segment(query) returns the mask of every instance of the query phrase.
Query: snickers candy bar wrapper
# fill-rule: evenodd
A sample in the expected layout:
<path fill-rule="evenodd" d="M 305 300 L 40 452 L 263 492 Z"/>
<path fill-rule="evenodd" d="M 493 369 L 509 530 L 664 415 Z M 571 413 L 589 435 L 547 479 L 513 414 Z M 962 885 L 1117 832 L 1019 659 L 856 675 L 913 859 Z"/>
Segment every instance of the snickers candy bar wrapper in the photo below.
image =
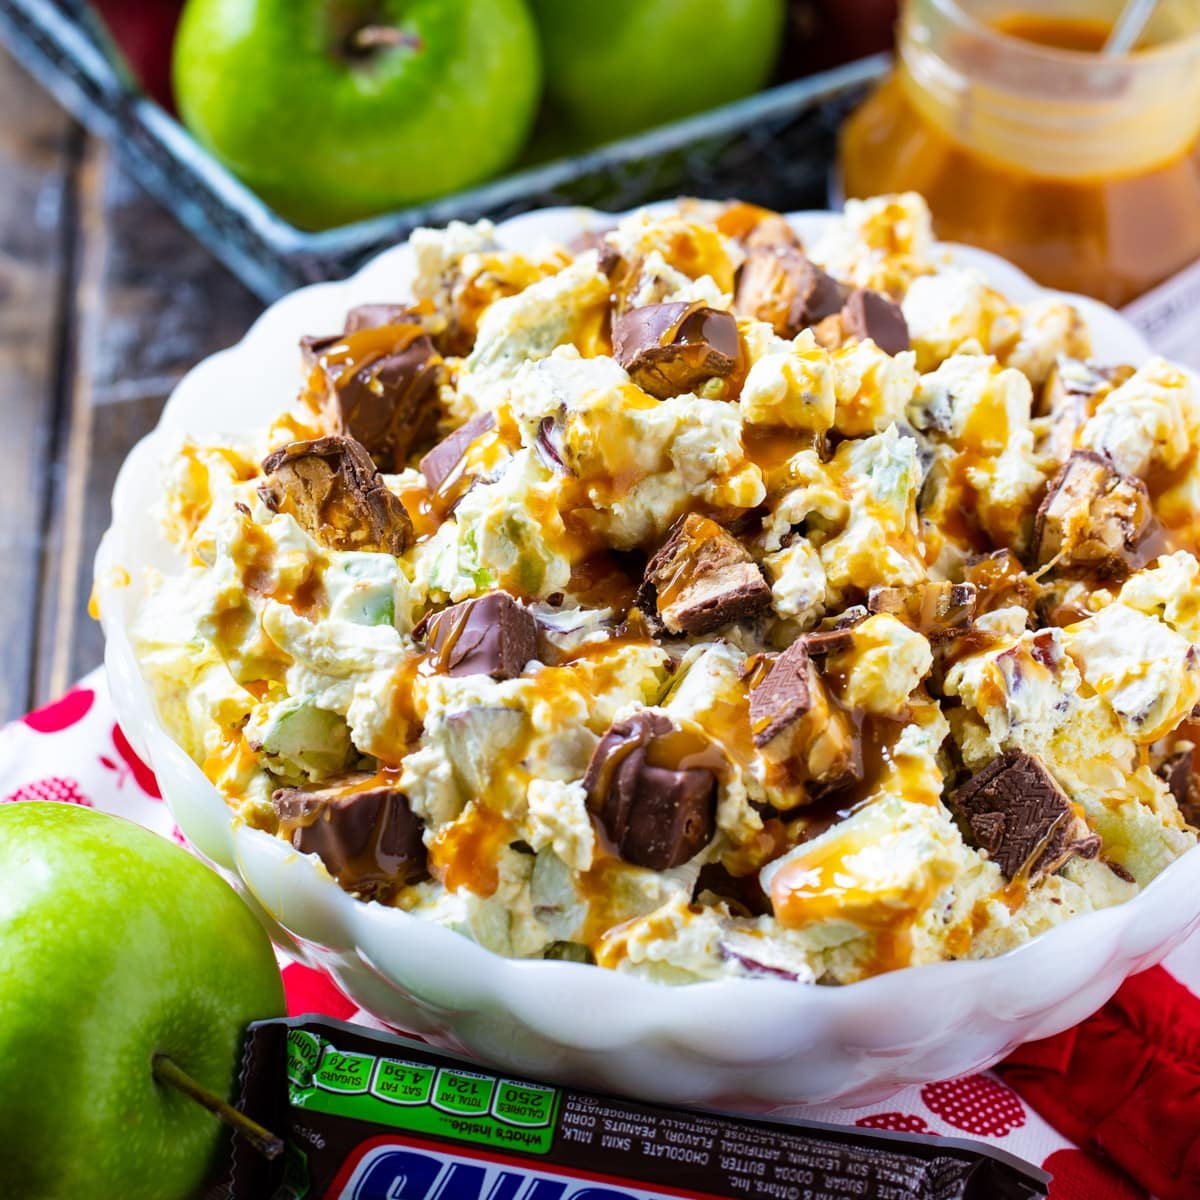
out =
<path fill-rule="evenodd" d="M 1047 1195 L 1048 1175 L 1027 1163 L 981 1144 L 958 1140 L 674 1109 L 512 1077 L 418 1042 L 322 1018 L 302 1017 L 256 1022 L 249 1027 L 241 1074 L 240 1108 L 287 1141 L 287 1153 L 272 1163 L 235 1138 L 230 1194 L 233 1200 L 654 1200 L 665 1197 L 795 1200 L 1024 1200 Z"/>

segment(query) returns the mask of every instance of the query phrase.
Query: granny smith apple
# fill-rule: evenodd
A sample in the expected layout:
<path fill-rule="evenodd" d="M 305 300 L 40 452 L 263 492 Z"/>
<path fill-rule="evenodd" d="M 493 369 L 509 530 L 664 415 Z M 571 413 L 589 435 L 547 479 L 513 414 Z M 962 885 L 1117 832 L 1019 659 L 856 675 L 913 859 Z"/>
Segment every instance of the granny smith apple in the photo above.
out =
<path fill-rule="evenodd" d="M 199 140 L 283 216 L 306 227 L 325 227 L 439 196 L 483 180 L 506 166 L 521 148 L 534 117 L 540 92 L 540 62 L 536 31 L 524 0 L 188 0 L 177 34 L 174 53 L 174 89 L 180 115 Z"/>
<path fill-rule="evenodd" d="M 767 81 L 780 49 L 786 0 L 531 0 L 542 41 L 548 116 L 571 132 L 581 145 L 610 140 L 725 103 L 756 91 Z"/>
<path fill-rule="evenodd" d="M 240 1044 L 247 1022 L 283 1012 L 282 982 L 268 938 L 252 912 L 212 870 L 170 842 L 129 822 L 89 809 L 49 802 L 0 804 L 0 1196 L 36 1200 L 108 1200 L 180 1200 L 198 1194 L 223 1136 L 218 1121 L 192 1100 L 156 1081 L 151 1068 L 156 1055 L 166 1055 L 200 1084 L 224 1098 L 233 1091 Z"/>

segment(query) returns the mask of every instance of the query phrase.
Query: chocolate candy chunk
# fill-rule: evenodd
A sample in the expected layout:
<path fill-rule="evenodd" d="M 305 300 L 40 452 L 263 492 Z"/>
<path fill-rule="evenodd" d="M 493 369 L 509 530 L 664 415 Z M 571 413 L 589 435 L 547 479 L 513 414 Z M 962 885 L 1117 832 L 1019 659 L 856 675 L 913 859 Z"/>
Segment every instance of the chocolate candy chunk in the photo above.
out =
<path fill-rule="evenodd" d="M 1002 607 L 1019 606 L 1034 613 L 1042 594 L 1042 588 L 1025 570 L 1011 549 L 1005 548 L 975 559 L 964 568 L 964 581 L 975 588 L 975 617 Z"/>
<path fill-rule="evenodd" d="M 437 420 L 437 386 L 442 360 L 420 325 L 406 322 L 379 326 L 358 326 L 337 339 L 306 339 L 301 342 L 307 359 L 313 366 L 309 388 L 333 432 L 355 437 L 385 470 L 401 470 L 412 447 L 431 432 Z M 366 306 L 352 311 L 347 320 L 364 321 L 379 315 L 380 306 Z"/>
<path fill-rule="evenodd" d="M 968 626 L 974 617 L 976 604 L 976 587 L 969 583 L 931 582 L 912 587 L 874 587 L 870 589 L 867 607 L 871 613 L 886 613 L 894 616 L 933 641 L 951 637 Z"/>
<path fill-rule="evenodd" d="M 1060 356 L 1042 390 L 1037 415 L 1049 415 L 1051 419 L 1050 449 L 1057 458 L 1065 460 L 1075 447 L 1078 433 L 1106 395 L 1129 379 L 1135 373 L 1132 365 L 1106 366 Z"/>
<path fill-rule="evenodd" d="M 393 892 L 428 877 L 426 849 L 422 838 L 423 822 L 411 812 L 405 795 L 369 772 L 343 776 L 315 787 L 278 789 L 272 798 L 282 833 L 300 853 L 317 854 L 329 872 L 345 890 L 373 898 L 385 898 Z"/>
<path fill-rule="evenodd" d="M 1158 771 L 1166 781 L 1185 820 L 1193 826 L 1200 825 L 1200 766 L 1194 746 L 1188 746 L 1168 757 Z"/>
<path fill-rule="evenodd" d="M 1102 578 L 1124 578 L 1136 567 L 1138 547 L 1151 530 L 1154 520 L 1148 491 L 1142 480 L 1120 474 L 1107 458 L 1092 451 L 1074 451 L 1052 483 L 1036 515 L 1034 531 L 1034 560 L 1039 566 L 1054 562 L 1059 571 L 1088 573 Z"/>
<path fill-rule="evenodd" d="M 716 776 L 709 767 L 656 763 L 656 750 L 665 763 L 676 757 L 665 740 L 678 731 L 672 721 L 662 713 L 643 711 L 622 722 L 615 723 L 601 739 L 591 758 L 584 781 L 589 807 L 599 814 L 609 837 L 625 861 L 661 871 L 686 863 L 710 842 L 715 832 Z"/>
<path fill-rule="evenodd" d="M 691 513 L 676 521 L 665 542 L 647 565 L 637 602 L 651 618 L 657 618 L 669 633 L 698 636 L 735 621 L 755 616 L 768 608 L 772 593 L 756 563 L 740 543 L 712 519 Z"/>
<path fill-rule="evenodd" d="M 434 446 L 420 461 L 419 467 L 431 492 L 438 492 L 453 475 L 471 443 L 494 426 L 494 416 L 490 411 L 478 414 Z"/>
<path fill-rule="evenodd" d="M 799 639 L 786 649 L 774 662 L 764 680 L 750 691 L 749 706 L 752 735 L 756 747 L 766 745 L 785 729 L 801 719 L 813 707 L 814 677 L 809 653 L 804 639 Z M 852 638 L 852 632 L 847 629 L 846 633 Z"/>
<path fill-rule="evenodd" d="M 1064 791 L 1037 758 L 1021 750 L 1009 750 L 971 777 L 948 798 L 948 806 L 966 824 L 971 844 L 986 852 L 1008 879 L 1023 877 L 1032 881 L 1059 868 L 1074 855 L 1092 859 L 1099 852 L 1100 841 L 1075 814 Z"/>
<path fill-rule="evenodd" d="M 301 337 L 299 343 L 304 366 L 310 370 L 318 366 L 321 355 L 342 340 L 342 335 L 306 335 Z"/>
<path fill-rule="evenodd" d="M 537 623 L 533 615 L 506 592 L 496 591 L 477 599 L 465 601 L 423 618 L 413 632 L 414 638 L 426 645 L 428 655 L 440 673 L 456 677 L 483 673 L 498 681 L 518 677 L 529 662 L 537 657 Z"/>
<path fill-rule="evenodd" d="M 732 314 L 697 303 L 679 303 L 648 305 L 627 310 L 614 320 L 612 335 L 614 356 L 639 387 L 658 398 L 666 398 L 695 390 L 712 378 L 730 376 L 741 360 L 741 346 L 735 318 Z"/>
<path fill-rule="evenodd" d="M 753 236 L 748 242 L 749 254 L 738 275 L 734 307 L 738 314 L 767 322 L 780 337 L 792 338 L 800 331 L 841 310 L 849 290 L 806 257 L 798 246 L 776 240 L 773 244 L 754 243 Z"/>
<path fill-rule="evenodd" d="M 766 248 L 777 250 L 787 248 L 802 250 L 802 244 L 791 225 L 781 214 L 765 211 L 763 215 L 741 240 L 744 247 L 749 251 Z"/>
<path fill-rule="evenodd" d="M 841 311 L 841 324 L 845 339 L 871 340 L 887 354 L 894 355 L 911 348 L 908 327 L 901 308 L 880 293 L 857 288 L 849 297 Z"/>
<path fill-rule="evenodd" d="M 810 657 L 815 658 L 822 658 L 842 653 L 852 648 L 854 640 L 853 627 L 849 625 L 840 628 L 822 629 L 816 630 L 802 636 L 802 640 Z"/>
<path fill-rule="evenodd" d="M 855 731 L 847 714 L 832 703 L 809 652 L 809 636 L 798 639 L 774 659 L 766 673 L 752 681 L 749 693 L 750 728 L 754 743 L 771 762 L 785 764 L 795 782 L 821 785 L 816 790 L 839 786 L 861 776 L 860 754 Z M 851 630 L 831 632 L 853 636 Z"/>
<path fill-rule="evenodd" d="M 412 541 L 412 524 L 400 500 L 385 488 L 367 451 L 350 436 L 329 436 L 312 441 L 293 443 L 267 456 L 261 467 L 267 477 L 257 492 L 271 511 L 288 513 L 319 543 L 337 551 L 370 551 L 400 555 Z"/>
<path fill-rule="evenodd" d="M 577 235 L 568 242 L 566 248 L 572 255 L 579 256 L 593 250 L 597 251 L 599 271 L 610 278 L 621 262 L 621 255 L 606 239 L 605 230 L 592 230 Z"/>
<path fill-rule="evenodd" d="M 362 330 L 406 323 L 419 323 L 419 313 L 409 305 L 382 303 L 372 303 L 357 306 L 349 310 L 346 316 L 343 329 L 344 334 L 356 333 Z"/>

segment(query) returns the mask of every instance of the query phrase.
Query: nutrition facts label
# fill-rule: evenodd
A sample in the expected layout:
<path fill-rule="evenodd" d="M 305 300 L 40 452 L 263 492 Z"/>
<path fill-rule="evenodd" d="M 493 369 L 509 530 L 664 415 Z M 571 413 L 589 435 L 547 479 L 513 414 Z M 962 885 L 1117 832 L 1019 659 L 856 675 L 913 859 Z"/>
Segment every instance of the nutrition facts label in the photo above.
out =
<path fill-rule="evenodd" d="M 555 1088 L 451 1067 L 345 1051 L 319 1037 L 298 1029 L 288 1034 L 288 1076 L 291 1103 L 297 1107 L 372 1122 L 379 1125 L 543 1155 L 550 1151 L 561 1093 Z"/>

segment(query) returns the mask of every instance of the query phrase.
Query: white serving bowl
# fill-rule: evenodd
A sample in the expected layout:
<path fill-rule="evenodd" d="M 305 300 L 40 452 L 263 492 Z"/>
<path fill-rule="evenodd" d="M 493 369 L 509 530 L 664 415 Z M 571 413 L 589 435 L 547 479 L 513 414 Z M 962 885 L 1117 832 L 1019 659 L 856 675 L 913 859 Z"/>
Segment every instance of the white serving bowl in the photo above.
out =
<path fill-rule="evenodd" d="M 275 939 L 331 973 L 354 1001 L 383 1021 L 514 1070 L 669 1102 L 762 1108 L 788 1104 L 862 1104 L 880 1100 L 905 1084 L 951 1077 L 987 1067 L 1025 1041 L 1055 1034 L 1080 1021 L 1104 1003 L 1126 977 L 1159 961 L 1200 922 L 1200 848 L 1189 851 L 1128 904 L 1075 918 L 1001 958 L 916 966 L 836 989 L 773 980 L 731 980 L 673 988 L 580 964 L 503 959 L 444 927 L 344 893 L 313 859 L 295 853 L 285 842 L 235 822 L 221 797 L 161 725 L 131 648 L 130 630 L 142 598 L 143 567 L 175 573 L 181 565 L 154 517 L 167 439 L 182 432 L 204 437 L 267 424 L 296 399 L 299 336 L 339 329 L 346 310 L 357 303 L 402 299 L 408 294 L 415 264 L 407 245 L 382 253 L 348 281 L 305 287 L 270 307 L 236 346 L 207 358 L 183 379 L 166 405 L 158 427 L 134 448 L 120 473 L 113 496 L 113 521 L 96 558 L 111 693 L 127 737 L 156 771 L 162 791 L 184 835 L 250 898 Z M 580 209 L 554 209 L 513 219 L 497 229 L 504 246 L 527 249 L 611 223 L 613 216 Z M 1088 321 L 1098 353 L 1106 360 L 1142 362 L 1150 351 L 1138 333 L 1111 309 L 1085 298 L 1071 297 Z M 979 250 L 949 246 L 953 259 L 977 267 L 1001 291 L 1022 302 L 1044 293 L 1015 267 Z M 814 241 L 832 214 L 803 212 L 791 218 L 803 239 Z"/>

